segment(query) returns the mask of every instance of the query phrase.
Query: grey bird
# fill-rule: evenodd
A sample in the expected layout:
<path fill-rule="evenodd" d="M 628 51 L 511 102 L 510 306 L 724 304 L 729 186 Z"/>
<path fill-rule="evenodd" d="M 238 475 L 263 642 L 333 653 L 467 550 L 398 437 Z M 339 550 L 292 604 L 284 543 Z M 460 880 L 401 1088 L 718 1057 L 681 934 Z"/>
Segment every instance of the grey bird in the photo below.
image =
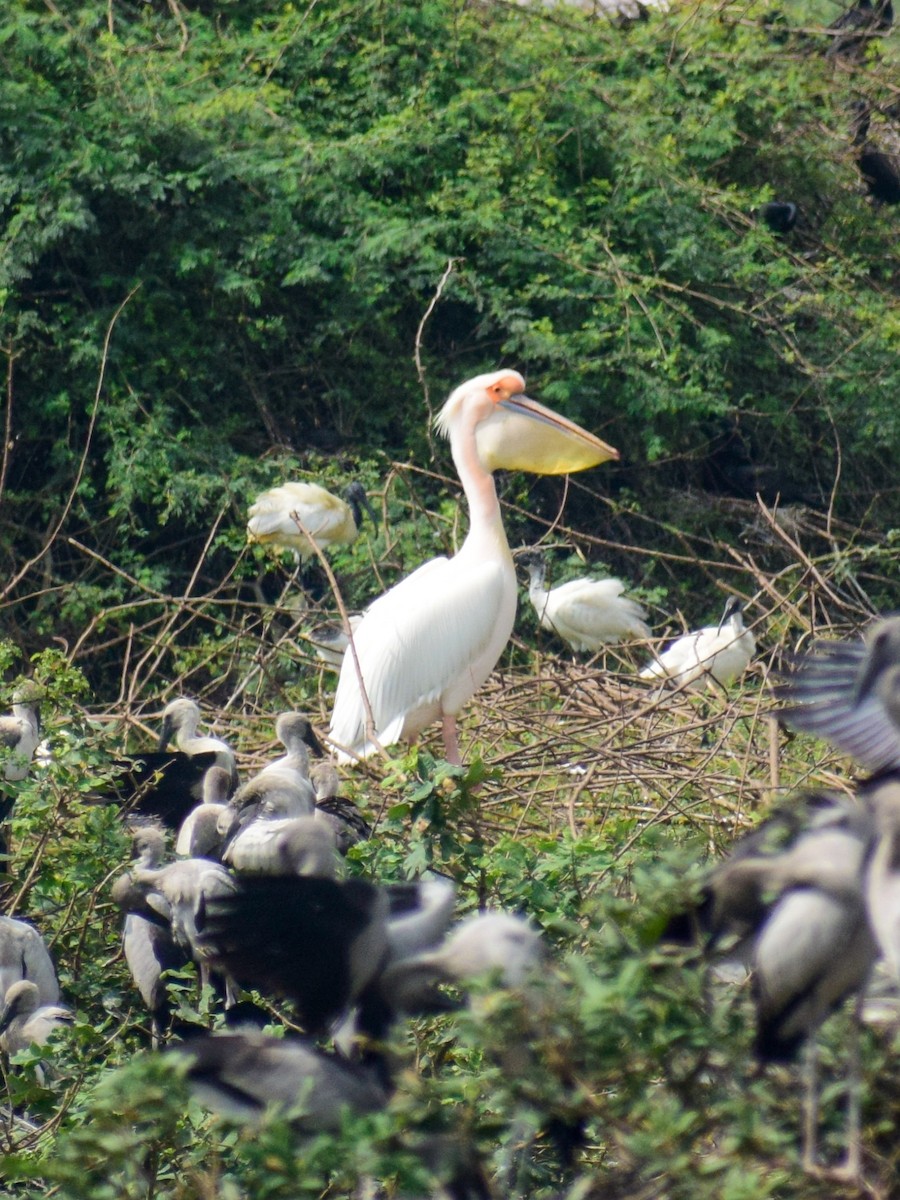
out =
<path fill-rule="evenodd" d="M 52 1005 L 58 1002 L 60 993 L 55 970 L 52 960 L 42 937 L 34 927 L 27 922 L 0 915 L 0 996 L 4 996 L 13 983 L 28 979 L 37 986 L 41 1005 Z"/>
<path fill-rule="evenodd" d="M 344 1112 L 364 1113 L 381 1110 L 387 1102 L 387 1093 L 368 1071 L 335 1055 L 329 1055 L 304 1040 L 277 1038 L 255 1033 L 240 1033 L 197 1038 L 168 1052 L 187 1062 L 186 1077 L 199 1102 L 237 1122 L 256 1122 L 269 1107 L 287 1112 L 300 1132 L 311 1133 L 338 1129 Z"/>
<path fill-rule="evenodd" d="M 8 781 L 18 781 L 26 778 L 32 758 L 40 740 L 41 726 L 39 706 L 45 690 L 31 680 L 26 680 L 15 689 L 12 699 L 12 714 L 0 716 L 0 749 L 9 752 L 3 761 L 3 778 Z"/>
<path fill-rule="evenodd" d="M 40 990 L 33 981 L 24 979 L 10 985 L 5 994 L 3 1010 L 0 1014 L 0 1047 L 10 1056 L 32 1044 L 44 1045 L 54 1030 L 72 1024 L 75 1016 L 70 1010 L 56 1004 L 42 1004 Z"/>
<path fill-rule="evenodd" d="M 334 836 L 338 851 L 344 856 L 353 845 L 370 838 L 372 830 L 356 804 L 348 798 L 339 796 L 340 780 L 336 767 L 330 762 L 323 762 L 312 766 L 311 777 L 315 790 L 316 804 L 315 817 L 329 826 Z"/>
<path fill-rule="evenodd" d="M 171 928 L 171 909 L 161 896 L 151 903 L 152 890 L 137 884 L 130 872 L 115 881 L 112 890 L 113 899 L 126 911 L 122 939 L 126 961 L 135 984 L 150 1014 L 153 1043 L 157 1044 L 170 1023 L 171 1009 L 163 977 L 164 971 L 180 969 L 192 959 L 189 951 L 177 942 Z M 134 841 L 137 869 L 154 870 L 162 867 L 165 850 L 165 835 L 156 827 L 147 827 L 137 831 Z"/>
<path fill-rule="evenodd" d="M 220 816 L 225 813 L 230 792 L 231 776 L 225 768 L 215 765 L 206 770 L 203 781 L 203 802 L 191 811 L 182 822 L 175 844 L 175 854 L 180 857 L 198 857 L 220 860 L 224 842 L 223 836 L 219 831 L 218 824 Z"/>
<path fill-rule="evenodd" d="M 778 717 L 792 728 L 811 733 L 828 741 L 872 772 L 900 770 L 900 615 L 878 620 L 867 630 L 863 639 L 855 642 L 818 642 L 812 653 L 793 657 L 775 690 L 776 697 L 786 703 Z"/>

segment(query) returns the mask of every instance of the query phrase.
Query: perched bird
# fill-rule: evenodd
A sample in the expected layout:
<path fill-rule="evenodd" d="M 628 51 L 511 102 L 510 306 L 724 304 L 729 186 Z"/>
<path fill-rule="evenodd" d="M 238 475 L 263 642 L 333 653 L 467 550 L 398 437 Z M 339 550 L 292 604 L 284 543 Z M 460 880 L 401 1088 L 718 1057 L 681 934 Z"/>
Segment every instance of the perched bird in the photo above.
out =
<path fill-rule="evenodd" d="M 855 0 L 850 8 L 828 27 L 831 40 L 825 56 L 833 59 L 842 58 L 858 60 L 863 58 L 870 43 L 890 30 L 893 20 L 893 8 L 891 0 Z"/>
<path fill-rule="evenodd" d="M 489 675 L 511 635 L 516 609 L 516 578 L 492 475 L 497 468 L 520 469 L 549 474 L 583 469 L 619 455 L 616 451 L 576 425 L 524 396 L 524 379 L 515 371 L 503 370 L 471 379 L 454 390 L 437 418 L 437 427 L 450 441 L 452 454 L 470 509 L 470 530 L 455 557 L 430 560 L 378 599 L 368 608 L 354 635 L 355 654 L 344 657 L 329 730 L 339 761 L 347 762 L 416 735 L 433 722 L 441 720 L 446 757 L 460 763 L 456 717 L 462 707 Z M 369 729 L 356 658 L 374 724 Z"/>
<path fill-rule="evenodd" d="M 312 815 L 315 810 L 315 790 L 310 779 L 309 749 L 320 755 L 322 750 L 308 719 L 300 713 L 281 713 L 276 721 L 276 734 L 287 752 L 266 764 L 257 774 L 240 786 L 218 818 L 217 829 L 223 840 L 223 857 L 230 861 L 227 848 L 261 813 L 268 819 L 284 819 Z"/>
<path fill-rule="evenodd" d="M 12 699 L 12 714 L 0 717 L 0 750 L 9 751 L 3 760 L 3 778 L 8 781 L 20 781 L 27 775 L 32 758 L 40 740 L 41 727 L 39 705 L 44 696 L 44 690 L 31 680 L 26 680 L 15 689 Z"/>
<path fill-rule="evenodd" d="M 756 1012 L 755 1052 L 762 1062 L 791 1062 L 806 1044 L 807 1119 L 803 1130 L 803 1160 L 810 1169 L 816 1163 L 815 1081 L 815 1036 L 821 1024 L 850 997 L 856 997 L 858 1009 L 878 953 L 867 915 L 864 881 L 875 829 L 870 803 L 857 804 L 836 793 L 817 792 L 786 805 L 736 845 L 730 856 L 709 874 L 695 918 L 695 927 L 705 931 L 710 949 L 724 954 L 727 962 L 739 962 L 749 971 Z M 860 1153 L 857 1058 L 851 1046 L 846 1170 L 857 1173 Z M 690 922 L 680 913 L 664 934 L 670 940 L 682 941 Z"/>
<path fill-rule="evenodd" d="M 352 1003 L 381 968 L 388 953 L 387 921 L 390 907 L 385 892 L 371 883 L 356 879 L 342 881 L 310 876 L 259 876 L 241 876 L 230 890 L 208 898 L 198 921 L 202 950 L 207 959 L 245 986 L 292 1000 L 307 1033 L 320 1032 Z"/>
<path fill-rule="evenodd" d="M 223 862 L 230 866 L 240 875 L 302 875 L 333 879 L 337 873 L 338 863 L 335 837 L 330 826 L 313 815 L 283 815 L 297 812 L 290 793 L 274 792 L 259 806 L 252 818 L 242 825 L 223 851 Z"/>
<path fill-rule="evenodd" d="M 223 847 L 223 837 L 218 828 L 219 819 L 226 810 L 231 787 L 231 777 L 229 772 L 220 766 L 213 765 L 204 774 L 202 803 L 186 816 L 179 829 L 175 845 L 175 856 L 187 858 L 197 857 L 220 860 Z"/>
<path fill-rule="evenodd" d="M 549 590 L 545 585 L 546 560 L 543 554 L 533 553 L 519 557 L 530 570 L 529 595 L 542 627 L 556 633 L 576 651 L 595 651 L 628 638 L 648 638 L 651 632 L 644 620 L 647 612 L 635 601 L 622 595 L 626 585 L 614 577 L 601 580 L 575 579 Z"/>
<path fill-rule="evenodd" d="M 170 906 L 160 899 L 155 904 L 149 900 L 150 890 L 135 883 L 130 871 L 117 879 L 112 886 L 112 898 L 125 912 L 122 941 L 125 958 L 134 982 L 150 1013 L 153 1039 L 155 1045 L 170 1024 L 171 1008 L 163 978 L 164 971 L 183 968 L 191 959 L 190 952 L 178 943 L 172 931 Z M 133 869 L 155 870 L 162 867 L 165 853 L 165 834 L 156 826 L 142 826 L 136 831 L 133 842 L 136 861 Z"/>
<path fill-rule="evenodd" d="M 199 735 L 197 731 L 201 716 L 199 705 L 189 698 L 177 698 L 169 703 L 163 711 L 163 721 L 158 748 L 162 752 L 173 739 L 179 750 L 190 758 L 211 753 L 215 754 L 215 764 L 230 772 L 233 785 L 237 783 L 237 773 L 234 753 L 230 746 L 220 738 L 207 735 Z"/>
<path fill-rule="evenodd" d="M 791 727 L 824 738 L 870 771 L 877 772 L 900 770 L 900 615 L 878 620 L 868 628 L 863 639 L 855 642 L 817 642 L 812 653 L 794 657 L 774 690 L 776 697 L 786 704 L 779 713 L 779 719 Z"/>
<path fill-rule="evenodd" d="M 387 1103 L 387 1093 L 370 1071 L 337 1055 L 327 1054 L 305 1040 L 277 1038 L 258 1033 L 235 1033 L 193 1038 L 185 1045 L 171 1048 L 168 1053 L 187 1061 L 186 1078 L 198 1100 L 219 1114 L 238 1122 L 257 1121 L 269 1106 L 287 1110 L 300 1132 L 314 1133 L 339 1129 L 343 1112 L 361 1113 L 381 1110 Z"/>
<path fill-rule="evenodd" d="M 860 788 L 860 795 L 872 813 L 876 834 L 866 866 L 864 887 L 869 923 L 886 966 L 896 983 L 900 985 L 900 772 L 894 772 L 866 782 Z"/>
<path fill-rule="evenodd" d="M 38 987 L 40 1004 L 53 1005 L 59 1001 L 59 988 L 52 960 L 42 937 L 34 927 L 26 922 L 6 916 L 0 916 L 0 996 L 4 995 L 13 984 L 22 980 L 30 980 Z"/>
<path fill-rule="evenodd" d="M 165 836 L 162 830 L 148 825 L 136 831 L 134 843 L 138 858 L 130 870 L 115 881 L 112 888 L 112 898 L 124 911 L 139 914 L 154 923 L 166 923 L 177 946 L 198 965 L 202 984 L 210 981 L 210 968 L 197 923 L 202 922 L 206 905 L 218 898 L 232 893 L 238 887 L 229 873 L 219 864 L 203 858 L 182 859 L 168 864 L 163 863 L 165 851 Z M 226 979 L 226 995 L 228 1003 L 235 999 L 237 989 Z"/>
<path fill-rule="evenodd" d="M 349 643 L 349 635 L 341 626 L 333 624 L 317 626 L 307 634 L 307 639 L 313 647 L 317 657 L 328 665 L 339 669 L 342 663 L 345 651 Z M 349 616 L 350 632 L 354 633 L 362 620 L 363 614 L 355 613 Z"/>
<path fill-rule="evenodd" d="M 373 524 L 377 527 L 377 518 L 361 484 L 355 481 L 346 488 L 343 500 L 319 485 L 303 482 L 289 482 L 260 494 L 249 509 L 247 530 L 248 540 L 276 548 L 293 550 L 302 562 L 314 553 L 314 544 L 323 550 L 332 545 L 351 543 L 357 536 L 364 512 L 368 513 Z M 294 518 L 294 513 L 304 528 L 304 533 Z"/>
<path fill-rule="evenodd" d="M 522 916 L 499 911 L 489 911 L 474 915 L 461 923 L 436 947 L 393 959 L 383 970 L 379 985 L 382 994 L 389 997 L 395 1011 L 415 1012 L 428 1011 L 434 1000 L 433 985 L 442 982 L 464 984 L 491 973 L 496 975 L 503 986 L 514 987 L 522 985 L 544 956 L 540 932 Z"/>
<path fill-rule="evenodd" d="M 157 749 L 114 760 L 118 773 L 114 782 L 102 792 L 90 798 L 95 802 L 120 804 L 125 811 L 160 820 L 169 828 L 177 831 L 187 816 L 203 799 L 204 778 L 210 767 L 219 766 L 229 774 L 229 795 L 237 785 L 237 771 L 233 750 L 220 738 L 197 735 L 201 709 L 192 699 L 180 698 L 169 703 L 163 711 L 163 723 Z M 178 750 L 171 751 L 166 748 L 174 736 Z"/>
<path fill-rule="evenodd" d="M 769 229 L 773 234 L 780 235 L 788 233 L 794 228 L 798 217 L 798 207 L 794 202 L 773 200 L 763 203 L 757 211 L 756 215 Z"/>
<path fill-rule="evenodd" d="M 0 1015 L 0 1047 L 10 1055 L 33 1044 L 43 1045 L 55 1029 L 72 1024 L 74 1016 L 70 1010 L 55 1004 L 43 1004 L 39 987 L 30 980 L 24 979 L 14 983 L 6 990 L 3 1009 Z"/>
<path fill-rule="evenodd" d="M 668 679 L 678 686 L 688 686 L 714 683 L 724 686 L 742 674 L 749 664 L 756 648 L 754 634 L 745 628 L 743 621 L 743 601 L 736 597 L 729 597 L 719 626 L 706 627 L 678 638 L 655 660 L 641 670 L 639 676 L 644 679 Z"/>
<path fill-rule="evenodd" d="M 869 195 L 876 204 L 894 205 L 900 202 L 900 133 L 897 126 L 897 105 L 883 111 L 874 110 L 868 102 L 862 100 L 854 103 L 855 114 L 851 123 L 851 130 L 857 165 Z"/>
<path fill-rule="evenodd" d="M 348 798 L 339 796 L 340 779 L 337 770 L 331 762 L 324 762 L 312 767 L 311 778 L 315 788 L 316 804 L 315 815 L 318 820 L 323 821 L 331 828 L 338 851 L 343 855 L 355 844 L 369 839 L 372 830 L 356 804 Z"/>

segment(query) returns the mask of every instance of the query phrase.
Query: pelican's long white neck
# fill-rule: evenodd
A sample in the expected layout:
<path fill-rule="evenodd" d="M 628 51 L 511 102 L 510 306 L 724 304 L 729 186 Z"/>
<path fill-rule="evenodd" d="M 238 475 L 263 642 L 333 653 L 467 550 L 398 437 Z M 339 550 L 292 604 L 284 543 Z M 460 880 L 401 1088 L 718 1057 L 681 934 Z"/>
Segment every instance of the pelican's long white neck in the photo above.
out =
<path fill-rule="evenodd" d="M 475 421 L 470 418 L 454 429 L 451 435 L 451 452 L 468 504 L 470 516 L 469 532 L 459 553 L 469 552 L 488 545 L 492 548 L 500 548 L 511 564 L 512 559 L 502 521 L 500 506 L 492 473 L 486 469 L 479 458 L 475 436 Z"/>

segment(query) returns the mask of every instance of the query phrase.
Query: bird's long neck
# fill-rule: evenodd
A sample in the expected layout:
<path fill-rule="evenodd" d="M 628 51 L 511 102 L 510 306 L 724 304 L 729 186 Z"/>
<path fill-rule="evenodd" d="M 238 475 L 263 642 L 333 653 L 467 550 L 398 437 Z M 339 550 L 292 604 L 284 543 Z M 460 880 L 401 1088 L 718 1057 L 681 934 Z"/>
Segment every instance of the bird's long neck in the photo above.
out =
<path fill-rule="evenodd" d="M 451 443 L 452 454 L 468 503 L 470 515 L 470 529 L 460 553 L 473 551 L 485 546 L 500 550 L 512 561 L 502 521 L 500 507 L 492 474 L 482 464 L 478 456 L 475 440 L 474 427 L 461 429 Z"/>

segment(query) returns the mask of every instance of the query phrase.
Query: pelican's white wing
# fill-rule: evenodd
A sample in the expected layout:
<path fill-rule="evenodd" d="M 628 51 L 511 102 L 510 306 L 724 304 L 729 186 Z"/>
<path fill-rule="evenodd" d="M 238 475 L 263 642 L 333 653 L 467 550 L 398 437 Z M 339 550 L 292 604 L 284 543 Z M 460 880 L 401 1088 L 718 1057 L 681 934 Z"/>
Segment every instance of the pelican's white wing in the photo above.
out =
<path fill-rule="evenodd" d="M 461 555 L 428 561 L 371 605 L 353 636 L 379 742 L 390 746 L 402 736 L 411 736 L 446 712 L 455 713 L 487 677 L 511 632 L 515 598 L 514 579 L 512 617 L 507 613 L 511 565 L 498 561 L 469 562 Z M 366 719 L 352 651 L 348 648 L 343 660 L 330 727 L 330 738 L 339 746 L 364 757 L 376 749 L 366 736 Z M 338 752 L 338 761 L 352 761 L 352 756 Z"/>

